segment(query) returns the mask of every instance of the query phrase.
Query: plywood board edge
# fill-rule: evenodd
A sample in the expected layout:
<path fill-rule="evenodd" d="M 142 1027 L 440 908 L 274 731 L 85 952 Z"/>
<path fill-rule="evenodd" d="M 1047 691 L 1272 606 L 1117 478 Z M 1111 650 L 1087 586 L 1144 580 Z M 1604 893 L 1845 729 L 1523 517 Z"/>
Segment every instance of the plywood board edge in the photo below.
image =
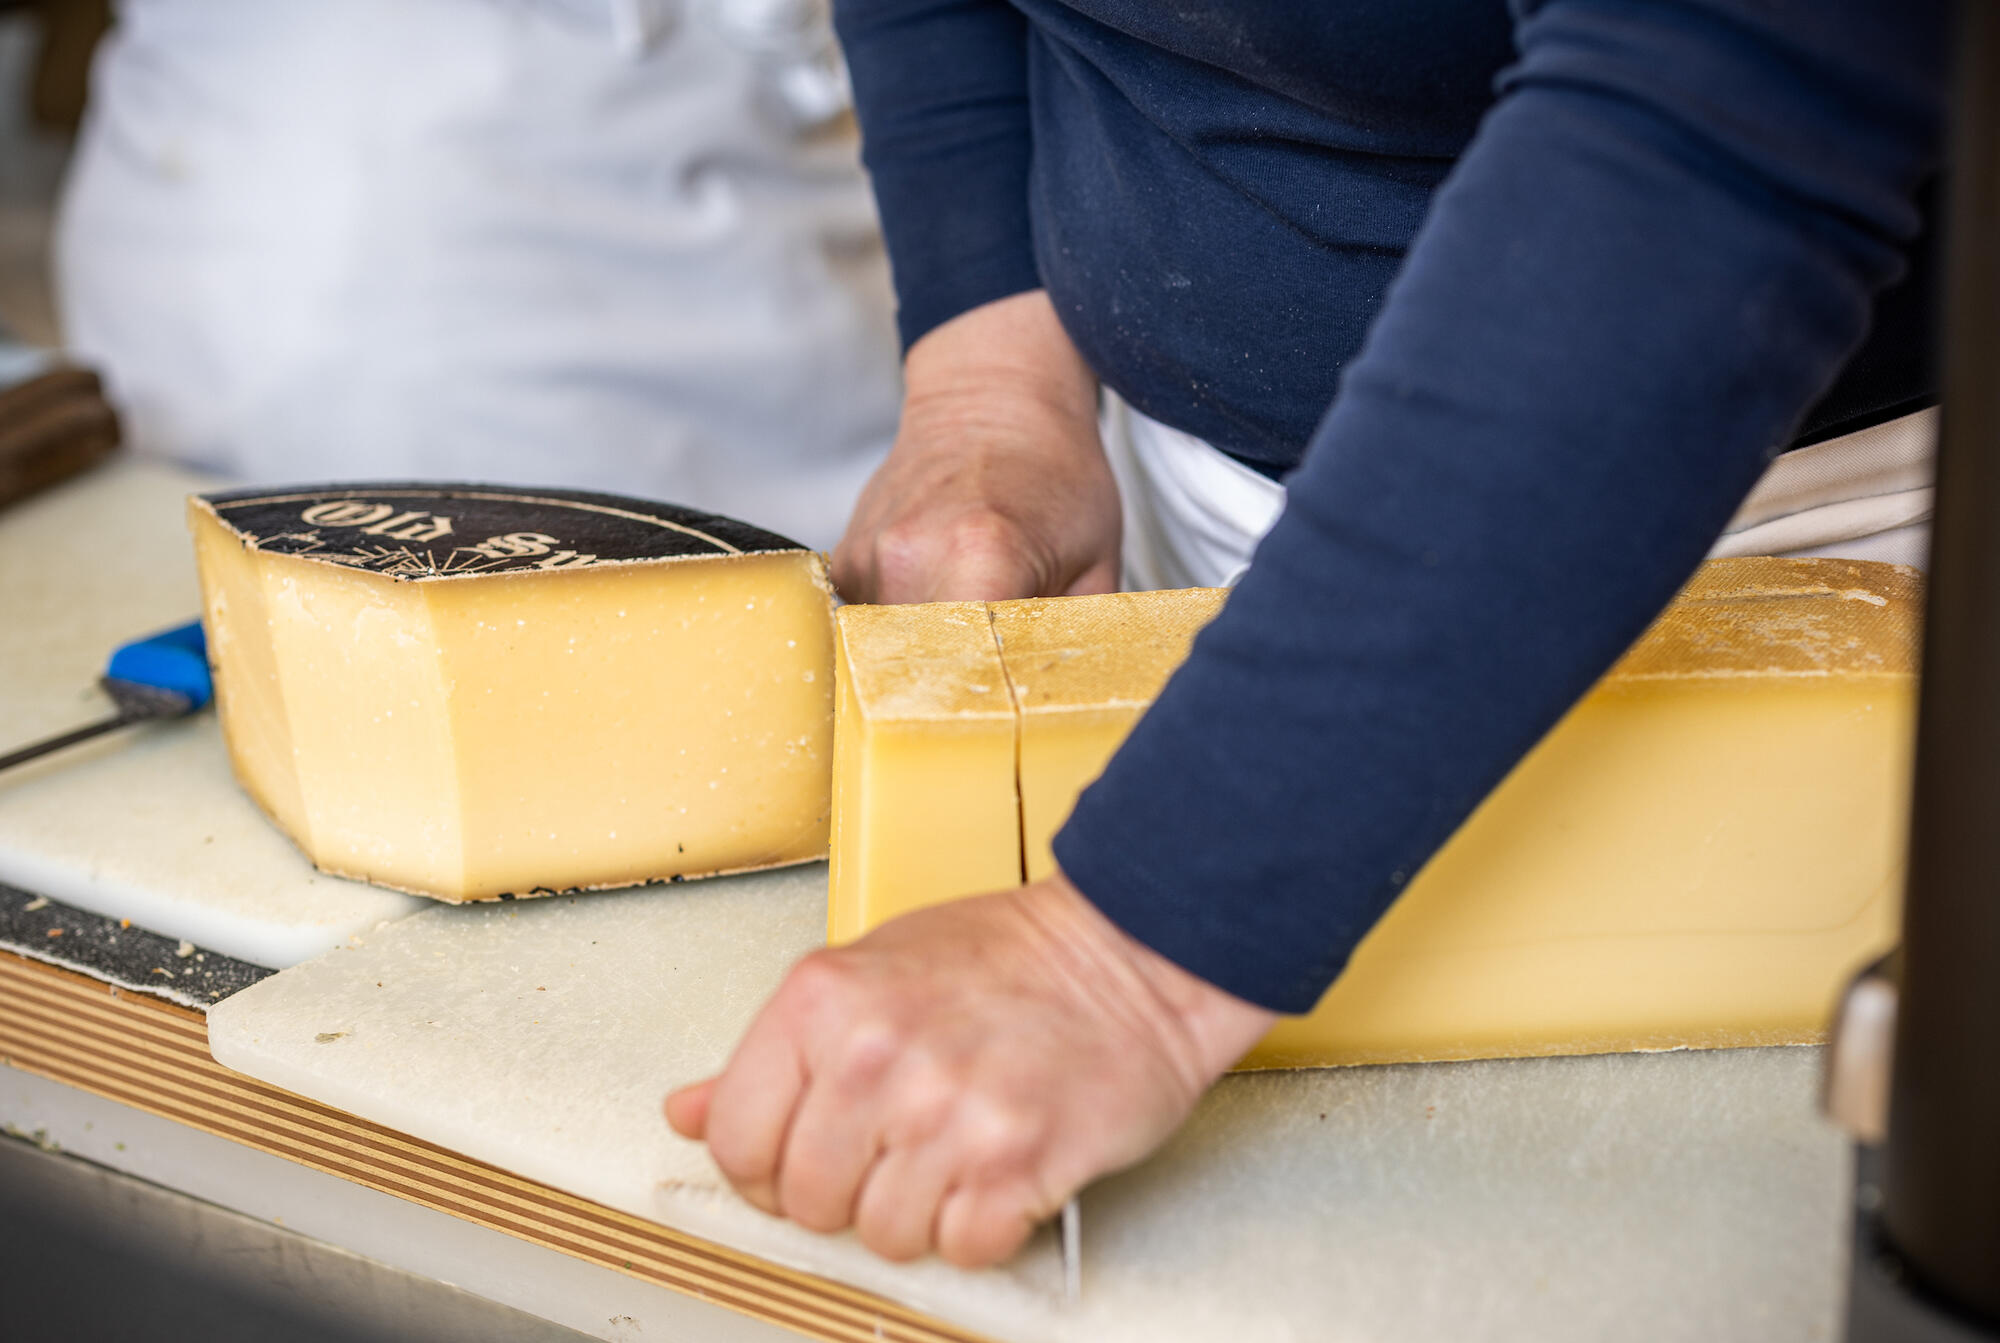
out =
<path fill-rule="evenodd" d="M 196 1010 L 141 996 L 54 966 L 0 951 L 0 1062 L 578 1258 L 831 1343 L 989 1343 L 986 1339 L 859 1289 L 780 1266 L 556 1190 L 231 1072 L 209 1057 L 204 1016 Z"/>

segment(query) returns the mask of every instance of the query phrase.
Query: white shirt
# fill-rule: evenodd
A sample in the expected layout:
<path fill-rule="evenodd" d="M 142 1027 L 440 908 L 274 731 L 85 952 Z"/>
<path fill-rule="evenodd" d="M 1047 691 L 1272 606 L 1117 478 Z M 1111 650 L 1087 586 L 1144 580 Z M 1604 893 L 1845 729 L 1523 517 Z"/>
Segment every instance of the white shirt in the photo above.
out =
<path fill-rule="evenodd" d="M 1938 411 L 1930 408 L 1781 455 L 1772 463 L 1709 553 L 1712 558 L 1759 555 L 1845 558 L 1927 566 Z M 1159 423 L 1107 393 L 1102 432 L 1124 505 L 1123 586 L 1131 590 L 1234 585 L 1248 567 L 1258 542 L 1276 524 L 1286 500 L 1284 487 L 1193 436 Z"/>

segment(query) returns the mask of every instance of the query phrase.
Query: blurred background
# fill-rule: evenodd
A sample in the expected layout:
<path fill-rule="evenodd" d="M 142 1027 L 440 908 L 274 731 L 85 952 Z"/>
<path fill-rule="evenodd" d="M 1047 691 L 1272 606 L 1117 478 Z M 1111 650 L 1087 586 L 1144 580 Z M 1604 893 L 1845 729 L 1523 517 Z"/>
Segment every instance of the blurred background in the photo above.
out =
<path fill-rule="evenodd" d="M 827 548 L 892 434 L 900 394 L 890 288 L 823 0 L 0 0 L 0 508 L 75 471 L 145 455 L 242 482 L 403 476 L 569 486 L 628 492 L 728 512 Z M 539 1319 L 68 1155 L 13 1131 L 0 1136 L 0 1340 L 75 1343 L 136 1338 L 350 1343 L 413 1337 L 530 1343 L 582 1337 Z"/>
<path fill-rule="evenodd" d="M 890 285 L 825 0 L 0 0 L 0 320 L 17 338 L 100 372 L 130 448 L 246 484 L 402 477 L 554 485 L 628 493 L 726 512 L 827 549 L 893 433 L 900 393 Z"/>
<path fill-rule="evenodd" d="M 109 0 L 0 0 L 0 327 L 32 345 L 52 346 L 58 342 L 54 303 L 47 262 L 57 194 L 69 148 L 82 115 L 91 54 L 109 22 Z"/>

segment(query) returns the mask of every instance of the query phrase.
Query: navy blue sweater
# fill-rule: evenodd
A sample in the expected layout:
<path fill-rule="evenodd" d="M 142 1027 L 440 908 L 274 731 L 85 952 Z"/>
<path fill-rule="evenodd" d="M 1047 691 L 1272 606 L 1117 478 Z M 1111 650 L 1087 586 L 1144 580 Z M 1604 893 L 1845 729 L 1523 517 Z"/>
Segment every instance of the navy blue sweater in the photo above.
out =
<path fill-rule="evenodd" d="M 1807 429 L 1873 418 L 1923 395 L 1922 302 L 1880 302 L 1922 232 L 1918 193 L 1937 165 L 1945 79 L 1944 0 L 1544 0 L 1328 0 L 1162 5 L 1146 0 L 836 0 L 909 341 L 976 304 L 1041 286 L 1103 380 L 1146 412 L 1288 480 L 1288 507 L 1236 593 L 1056 840 L 1057 859 L 1083 892 L 1138 939 L 1234 994 L 1285 1012 L 1309 1009 L 1380 914 L 1467 814 L 1647 625 L 1697 563 L 1776 449 Z M 1884 339 L 1855 361 L 1873 323 Z"/>

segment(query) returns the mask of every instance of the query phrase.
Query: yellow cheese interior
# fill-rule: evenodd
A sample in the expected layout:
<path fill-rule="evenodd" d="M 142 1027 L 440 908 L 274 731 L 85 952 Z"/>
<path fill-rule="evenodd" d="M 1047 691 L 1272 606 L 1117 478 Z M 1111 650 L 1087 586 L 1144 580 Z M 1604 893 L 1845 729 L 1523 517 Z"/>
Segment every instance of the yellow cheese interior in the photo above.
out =
<path fill-rule="evenodd" d="M 280 687 L 274 642 L 266 632 L 272 627 L 259 560 L 210 515 L 189 511 L 204 604 L 203 621 L 215 686 L 222 732 L 239 781 L 267 815 L 295 841 L 307 831 L 307 821 L 296 769 L 289 721 Z"/>
<path fill-rule="evenodd" d="M 239 628 L 224 637 L 232 644 L 266 639 L 276 677 L 273 695 L 285 711 L 293 778 L 302 803 L 300 842 L 317 865 L 330 871 L 442 895 L 466 892 L 467 826 L 452 749 L 451 700 L 437 654 L 438 640 L 422 588 L 292 557 L 251 555 L 267 617 L 263 630 Z M 252 747 L 265 757 L 257 773 L 283 768 L 274 751 Z M 228 684 L 231 670 L 224 661 L 217 682 Z"/>
<path fill-rule="evenodd" d="M 1802 1042 L 1818 1038 L 1839 984 L 1895 938 L 1914 710 L 1918 580 L 1910 570 L 1849 562 L 1752 559 L 1711 562 L 1618 666 L 1533 751 L 1412 882 L 1313 1013 L 1284 1021 L 1243 1062 L 1249 1068 Z M 996 604 L 992 616 L 1021 723 L 1017 794 L 1029 877 L 1051 869 L 1046 842 L 1219 602 L 1218 594 L 1147 594 L 1154 606 L 1075 599 Z M 834 919 L 853 935 L 925 899 L 924 853 L 905 857 L 900 896 L 856 914 L 834 890 Z"/>
<path fill-rule="evenodd" d="M 1038 880 L 1056 870 L 1050 846 L 1082 790 L 1097 777 L 1144 710 L 1186 656 L 1194 636 L 1219 609 L 1226 593 L 1218 588 L 1002 601 L 991 606 L 994 632 L 1020 720 L 1019 781 L 1023 855 L 1027 880 Z"/>
<path fill-rule="evenodd" d="M 1910 685 L 1882 676 L 1820 681 L 1694 678 L 1606 684 L 1578 707 L 1476 812 L 1389 911 L 1312 1014 L 1281 1023 L 1247 1061 L 1262 1066 L 1800 1042 L 1818 1037 L 1843 979 L 1894 942 L 1900 889 L 1906 770 L 1912 721 Z"/>
<path fill-rule="evenodd" d="M 910 908 L 1020 884 L 1021 868 L 1015 781 L 1016 730 L 1013 709 L 986 607 L 978 602 L 899 607 L 848 606 L 839 610 L 833 828 L 828 940 L 839 944 Z"/>
<path fill-rule="evenodd" d="M 832 681 L 830 598 L 818 557 L 804 552 L 724 556 L 415 582 L 245 547 L 208 509 L 191 509 L 222 721 L 236 771 L 249 792 L 321 868 L 453 901 L 627 884 L 806 861 L 827 851 Z"/>

